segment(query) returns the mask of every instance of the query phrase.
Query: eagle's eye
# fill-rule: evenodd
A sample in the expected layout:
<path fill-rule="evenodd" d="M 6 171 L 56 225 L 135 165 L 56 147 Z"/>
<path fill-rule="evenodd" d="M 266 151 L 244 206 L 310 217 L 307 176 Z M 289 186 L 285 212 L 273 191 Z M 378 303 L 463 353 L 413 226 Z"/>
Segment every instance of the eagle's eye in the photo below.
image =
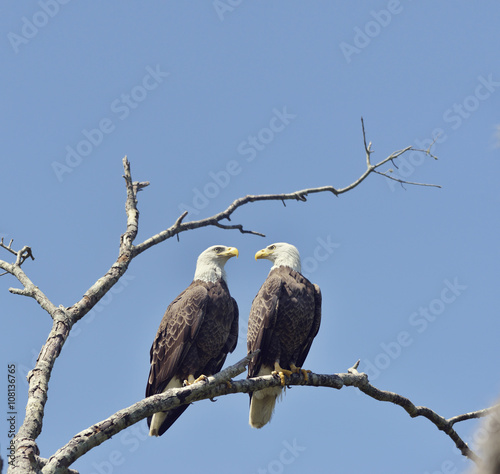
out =
<path fill-rule="evenodd" d="M 222 253 L 220 252 L 224 251 L 224 248 L 222 247 L 217 247 L 214 249 L 216 253 Z"/>
<path fill-rule="evenodd" d="M 273 250 L 277 247 L 275 245 L 271 245 L 269 246 L 268 247 L 269 250 Z"/>

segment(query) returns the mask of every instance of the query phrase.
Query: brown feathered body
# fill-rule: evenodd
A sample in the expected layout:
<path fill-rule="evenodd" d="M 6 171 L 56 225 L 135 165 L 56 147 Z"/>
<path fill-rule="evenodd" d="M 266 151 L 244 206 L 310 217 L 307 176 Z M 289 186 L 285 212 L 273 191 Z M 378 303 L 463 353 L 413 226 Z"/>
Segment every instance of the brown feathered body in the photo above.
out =
<path fill-rule="evenodd" d="M 221 370 L 228 353 L 235 349 L 238 335 L 238 308 L 235 300 L 231 297 L 226 283 L 222 278 L 215 282 L 196 280 L 169 305 L 164 315 L 150 351 L 151 366 L 146 391 L 146 397 L 161 393 L 168 388 L 179 387 L 191 376 L 212 375 Z M 184 405 L 170 411 L 158 414 L 163 419 L 157 431 L 151 434 L 162 435 L 189 406 Z M 151 428 L 152 417 L 148 417 L 148 424 Z"/>
<path fill-rule="evenodd" d="M 319 288 L 298 272 L 287 266 L 280 266 L 272 270 L 253 301 L 249 318 L 247 340 L 248 353 L 260 348 L 260 352 L 249 364 L 248 377 L 270 374 L 274 369 L 276 361 L 284 369 L 290 370 L 291 365 L 302 366 L 309 352 L 314 338 L 318 332 L 321 319 L 321 293 Z M 257 428 L 264 426 L 271 418 L 277 397 L 282 393 L 282 388 L 270 388 L 250 394 L 251 405 L 250 410 L 250 425 Z"/>

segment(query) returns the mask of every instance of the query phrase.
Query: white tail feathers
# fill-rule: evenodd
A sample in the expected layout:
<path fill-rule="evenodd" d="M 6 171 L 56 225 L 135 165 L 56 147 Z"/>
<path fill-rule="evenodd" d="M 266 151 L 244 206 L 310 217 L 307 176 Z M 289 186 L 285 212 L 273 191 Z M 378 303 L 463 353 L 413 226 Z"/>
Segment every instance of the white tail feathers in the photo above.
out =
<path fill-rule="evenodd" d="M 149 436 L 159 436 L 159 430 L 164 421 L 167 416 L 167 412 L 156 412 L 152 417 L 150 427 Z M 183 382 L 178 377 L 174 376 L 165 388 L 162 393 L 171 388 L 179 388 L 183 386 Z"/>
<path fill-rule="evenodd" d="M 270 421 L 275 407 L 276 401 L 278 396 L 282 395 L 283 391 L 281 387 L 272 387 L 253 392 L 250 403 L 249 418 L 249 423 L 252 428 L 261 428 Z M 275 368 L 262 365 L 259 371 L 258 376 L 270 375 Z"/>
<path fill-rule="evenodd" d="M 159 436 L 159 430 L 161 426 L 167 415 L 165 412 L 156 412 L 152 417 L 149 434 L 149 436 Z"/>
<path fill-rule="evenodd" d="M 249 423 L 252 428 L 261 428 L 270 421 L 274 410 L 277 398 L 281 393 L 283 389 L 274 387 L 272 388 L 266 389 L 259 391 L 253 393 L 250 404 L 249 417 Z"/>

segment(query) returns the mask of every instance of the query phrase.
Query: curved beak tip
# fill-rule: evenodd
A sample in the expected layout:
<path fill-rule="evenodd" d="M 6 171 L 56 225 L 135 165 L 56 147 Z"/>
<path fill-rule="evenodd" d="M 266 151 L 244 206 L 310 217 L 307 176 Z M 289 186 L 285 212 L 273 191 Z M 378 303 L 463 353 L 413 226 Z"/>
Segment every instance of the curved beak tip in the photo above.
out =
<path fill-rule="evenodd" d="M 255 260 L 261 259 L 266 257 L 266 254 L 264 250 L 259 250 L 255 255 Z"/>

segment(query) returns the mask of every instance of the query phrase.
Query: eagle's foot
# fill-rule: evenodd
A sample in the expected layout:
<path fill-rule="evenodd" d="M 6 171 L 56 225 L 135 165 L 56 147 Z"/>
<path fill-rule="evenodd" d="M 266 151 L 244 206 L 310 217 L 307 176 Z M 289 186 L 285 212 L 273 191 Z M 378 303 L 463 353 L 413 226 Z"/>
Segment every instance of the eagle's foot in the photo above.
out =
<path fill-rule="evenodd" d="M 286 386 L 286 376 L 290 377 L 291 376 L 293 372 L 290 370 L 284 369 L 280 366 L 278 362 L 275 362 L 275 370 L 270 374 L 273 375 L 278 375 L 281 381 L 281 386 Z"/>
<path fill-rule="evenodd" d="M 208 381 L 208 377 L 202 374 L 196 380 L 192 374 L 190 374 L 187 380 L 184 380 L 183 385 L 184 386 L 186 386 L 194 384 L 199 382 L 203 382 L 207 383 Z"/>
<path fill-rule="evenodd" d="M 304 379 L 307 383 L 308 379 L 308 374 L 311 373 L 312 373 L 312 371 L 300 368 L 301 367 L 297 367 L 293 364 L 290 364 L 290 366 L 292 373 L 301 373 L 304 378 Z"/>

